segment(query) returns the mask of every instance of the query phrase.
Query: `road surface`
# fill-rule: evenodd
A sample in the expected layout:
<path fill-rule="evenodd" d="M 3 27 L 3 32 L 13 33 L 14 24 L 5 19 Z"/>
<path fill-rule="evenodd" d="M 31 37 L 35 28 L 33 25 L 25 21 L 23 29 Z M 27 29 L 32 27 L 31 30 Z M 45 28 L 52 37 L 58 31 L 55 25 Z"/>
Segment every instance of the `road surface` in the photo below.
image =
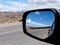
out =
<path fill-rule="evenodd" d="M 33 35 L 42 39 L 44 39 L 48 37 L 48 34 L 49 30 L 47 29 L 31 29 L 27 31 L 29 33 Z"/>
<path fill-rule="evenodd" d="M 50 44 L 36 40 L 24 34 L 23 31 L 21 23 L 19 25 L 15 25 L 9 26 L 0 27 L 0 45 L 53 45 L 51 44 Z"/>

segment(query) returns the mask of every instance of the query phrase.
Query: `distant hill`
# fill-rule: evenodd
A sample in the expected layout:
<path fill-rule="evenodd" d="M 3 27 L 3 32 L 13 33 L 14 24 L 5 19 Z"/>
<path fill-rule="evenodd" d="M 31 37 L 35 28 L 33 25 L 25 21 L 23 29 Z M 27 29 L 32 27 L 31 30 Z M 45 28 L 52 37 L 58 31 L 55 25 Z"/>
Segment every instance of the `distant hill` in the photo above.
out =
<path fill-rule="evenodd" d="M 23 13 L 24 12 L 0 12 L 0 23 L 6 23 L 7 22 L 8 23 L 15 22 L 20 20 L 21 17 L 22 19 Z"/>

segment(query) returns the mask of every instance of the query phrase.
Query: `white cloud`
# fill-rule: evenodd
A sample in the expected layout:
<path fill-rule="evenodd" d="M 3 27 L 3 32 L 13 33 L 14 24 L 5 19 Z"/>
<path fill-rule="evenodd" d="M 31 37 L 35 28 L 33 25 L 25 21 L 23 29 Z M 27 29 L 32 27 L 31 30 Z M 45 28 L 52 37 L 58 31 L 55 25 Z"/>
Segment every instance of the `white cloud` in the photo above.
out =
<path fill-rule="evenodd" d="M 39 12 L 35 12 L 35 14 L 39 15 L 41 13 Z"/>
<path fill-rule="evenodd" d="M 1 7 L 4 5 L 0 4 L 0 8 Z"/>
<path fill-rule="evenodd" d="M 15 12 L 16 9 L 11 7 L 0 4 L 0 12 L 9 11 L 13 11 L 14 10 Z"/>
<path fill-rule="evenodd" d="M 34 22 L 30 19 L 27 19 L 26 22 L 26 24 L 37 26 L 47 26 L 49 25 L 45 25 L 40 23 Z"/>
<path fill-rule="evenodd" d="M 26 20 L 27 23 L 31 23 L 32 22 L 31 19 Z"/>
<path fill-rule="evenodd" d="M 6 3 L 11 4 L 10 6 L 8 5 L 0 4 L 0 11 L 21 11 L 27 9 L 27 4 L 23 3 L 14 2 L 10 1 L 6 1 Z"/>
<path fill-rule="evenodd" d="M 29 0 L 29 2 L 30 2 L 32 6 L 31 5 L 32 9 L 34 7 L 36 9 L 47 8 L 55 8 L 60 9 L 60 0 L 36 0 L 38 1 L 34 0 L 35 1 Z M 36 6 L 33 6 L 34 5 Z"/>
<path fill-rule="evenodd" d="M 20 11 L 28 9 L 27 6 L 28 8 L 28 4 L 17 2 L 8 1 L 6 2 L 13 5 L 12 8 L 13 8 L 17 11 Z"/>
<path fill-rule="evenodd" d="M 34 1 L 31 0 L 27 0 L 30 2 L 38 2 L 38 0 L 32 0 Z"/>
<path fill-rule="evenodd" d="M 35 0 L 31 1 L 33 0 L 28 0 L 29 2 L 29 4 L 27 4 L 19 2 L 7 1 L 5 1 L 5 3 L 10 4 L 12 5 L 9 6 L 1 4 L 0 5 L 0 11 L 20 11 L 24 10 L 22 11 L 26 10 L 24 11 L 29 10 L 37 9 L 46 8 L 55 8 L 60 9 L 60 0 Z"/>
<path fill-rule="evenodd" d="M 44 2 L 49 0 L 35 0 L 31 1 L 33 0 L 27 0 L 30 2 Z"/>

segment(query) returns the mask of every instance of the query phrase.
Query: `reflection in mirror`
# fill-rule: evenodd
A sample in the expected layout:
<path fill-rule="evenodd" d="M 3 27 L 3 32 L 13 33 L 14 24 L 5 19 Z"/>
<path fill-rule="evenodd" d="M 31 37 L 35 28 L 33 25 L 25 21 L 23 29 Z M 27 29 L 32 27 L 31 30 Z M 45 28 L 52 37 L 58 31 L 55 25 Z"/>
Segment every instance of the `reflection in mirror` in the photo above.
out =
<path fill-rule="evenodd" d="M 40 12 L 37 11 L 35 12 L 29 13 L 26 19 L 26 28 L 27 32 L 39 38 L 44 39 L 51 35 L 52 33 L 53 35 L 54 29 L 54 19 L 55 21 L 54 13 L 51 11 L 38 11 Z"/>

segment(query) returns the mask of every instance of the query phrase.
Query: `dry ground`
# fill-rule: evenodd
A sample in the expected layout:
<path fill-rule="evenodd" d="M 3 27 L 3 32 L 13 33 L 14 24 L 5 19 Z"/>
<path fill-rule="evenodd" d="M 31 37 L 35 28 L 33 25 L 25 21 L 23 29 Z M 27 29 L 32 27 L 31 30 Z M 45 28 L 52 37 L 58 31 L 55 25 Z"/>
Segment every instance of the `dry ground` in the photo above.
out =
<path fill-rule="evenodd" d="M 22 19 L 23 12 L 0 12 L 0 24 L 3 23 L 7 23 L 5 22 L 9 23 L 18 21 Z"/>

